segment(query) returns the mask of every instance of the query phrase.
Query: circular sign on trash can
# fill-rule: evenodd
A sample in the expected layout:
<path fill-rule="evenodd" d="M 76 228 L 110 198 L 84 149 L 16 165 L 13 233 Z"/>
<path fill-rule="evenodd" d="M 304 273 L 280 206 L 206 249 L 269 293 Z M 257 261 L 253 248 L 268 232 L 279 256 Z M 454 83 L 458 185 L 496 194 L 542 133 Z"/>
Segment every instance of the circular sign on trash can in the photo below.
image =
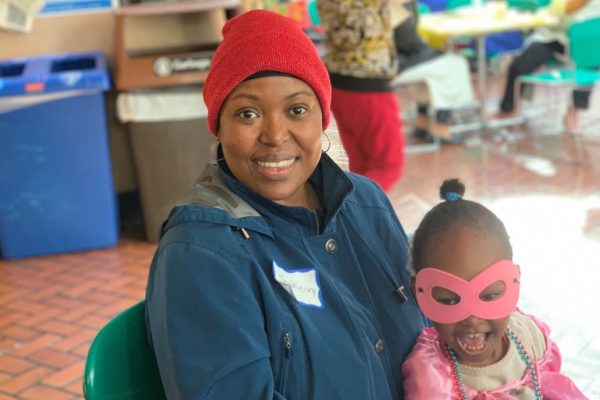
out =
<path fill-rule="evenodd" d="M 203 57 L 185 57 L 177 58 L 159 57 L 154 60 L 153 65 L 154 74 L 160 77 L 164 77 L 172 75 L 174 73 L 197 71 L 204 72 L 210 70 L 211 60 L 211 56 L 207 56 Z"/>

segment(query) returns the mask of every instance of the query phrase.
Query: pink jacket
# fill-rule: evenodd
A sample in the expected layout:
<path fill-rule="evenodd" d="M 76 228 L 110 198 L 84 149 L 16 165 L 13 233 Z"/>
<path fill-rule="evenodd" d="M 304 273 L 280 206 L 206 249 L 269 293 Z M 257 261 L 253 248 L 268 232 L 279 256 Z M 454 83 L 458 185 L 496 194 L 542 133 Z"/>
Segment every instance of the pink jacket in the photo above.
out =
<path fill-rule="evenodd" d="M 433 328 L 425 328 L 421 333 L 412 351 L 403 364 L 402 371 L 404 378 L 404 386 L 405 398 L 412 400 L 461 400 L 453 386 L 452 369 L 438 339 L 437 331 Z M 538 360 L 538 364 L 542 393 L 546 400 L 587 400 L 586 396 L 580 391 L 570 379 L 560 373 L 561 365 L 561 356 L 558 347 L 549 337 L 550 330 L 548 326 L 535 318 L 531 317 L 541 330 L 546 340 L 546 350 L 542 358 Z M 522 379 L 504 385 L 492 391 L 484 392 L 478 392 L 465 386 L 469 398 L 479 400 L 502 399 L 515 399 L 506 392 L 524 384 L 532 387 L 530 374 L 526 374 Z"/>

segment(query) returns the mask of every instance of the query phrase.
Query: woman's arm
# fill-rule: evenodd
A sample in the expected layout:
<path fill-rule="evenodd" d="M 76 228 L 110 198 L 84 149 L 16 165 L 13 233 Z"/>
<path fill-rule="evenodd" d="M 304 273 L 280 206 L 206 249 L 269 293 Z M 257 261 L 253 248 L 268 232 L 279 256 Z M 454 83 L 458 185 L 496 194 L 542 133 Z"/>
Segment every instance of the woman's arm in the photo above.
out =
<path fill-rule="evenodd" d="M 175 243 L 161 249 L 153 262 L 147 294 L 148 315 L 151 338 L 156 354 L 162 381 L 168 398 L 189 400 L 204 399 L 263 399 L 282 398 L 274 393 L 274 381 L 269 358 L 270 354 L 265 331 L 262 311 L 248 278 L 226 255 L 193 244 Z"/>

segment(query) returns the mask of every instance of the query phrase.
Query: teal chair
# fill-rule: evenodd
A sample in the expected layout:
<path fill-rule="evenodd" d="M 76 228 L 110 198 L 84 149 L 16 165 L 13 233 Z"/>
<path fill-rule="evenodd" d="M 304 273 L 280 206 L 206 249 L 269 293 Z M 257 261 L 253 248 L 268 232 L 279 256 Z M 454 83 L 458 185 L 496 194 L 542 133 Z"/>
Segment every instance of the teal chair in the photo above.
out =
<path fill-rule="evenodd" d="M 540 8 L 546 7 L 550 4 L 550 0 L 507 0 L 507 7 L 517 9 L 524 11 L 535 11 Z"/>
<path fill-rule="evenodd" d="M 118 314 L 101 329 L 93 341 L 88 352 L 83 379 L 83 392 L 86 400 L 165 400 L 166 396 L 161 381 L 154 353 L 148 342 L 145 320 L 145 302 L 143 301 Z"/>
<path fill-rule="evenodd" d="M 568 31 L 569 40 L 568 65 L 560 68 L 555 68 L 540 72 L 530 74 L 520 77 L 520 81 L 525 83 L 547 85 L 559 85 L 575 87 L 580 87 L 591 86 L 600 80 L 600 51 L 598 51 L 598 43 L 600 43 L 600 18 L 595 18 L 585 21 L 572 24 Z"/>
<path fill-rule="evenodd" d="M 526 83 L 534 85 L 562 86 L 571 88 L 584 87 L 591 87 L 600 81 L 600 52 L 596 49 L 600 41 L 600 17 L 572 24 L 568 30 L 569 44 L 567 61 L 566 65 L 560 65 L 543 71 L 522 76 L 517 79 L 516 86 L 516 95 L 517 107 L 520 107 L 520 93 L 521 83 Z M 581 162 L 583 158 L 583 151 L 580 134 L 573 135 L 577 154 L 577 162 Z"/>

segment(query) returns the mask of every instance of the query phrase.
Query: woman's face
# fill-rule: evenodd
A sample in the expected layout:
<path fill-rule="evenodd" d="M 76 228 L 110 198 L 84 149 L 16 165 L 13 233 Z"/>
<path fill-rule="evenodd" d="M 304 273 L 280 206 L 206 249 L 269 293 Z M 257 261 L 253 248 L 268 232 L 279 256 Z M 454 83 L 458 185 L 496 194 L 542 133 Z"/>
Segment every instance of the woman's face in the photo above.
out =
<path fill-rule="evenodd" d="M 437 234 L 427 241 L 423 249 L 423 265 L 434 267 L 462 278 L 466 280 L 470 280 L 486 268 L 497 261 L 507 258 L 505 249 L 500 241 L 491 233 L 466 227 L 456 227 L 446 232 Z M 506 350 L 505 332 L 509 316 L 493 320 L 485 320 L 472 315 L 461 321 L 451 324 L 433 323 L 439 334 L 440 340 L 451 347 L 462 364 L 480 367 L 493 364 L 502 358 Z M 432 292 L 433 297 L 440 302 L 446 304 L 455 304 L 460 298 L 452 291 L 437 286 Z M 496 298 L 504 292 L 505 286 L 501 280 L 493 283 L 482 291 L 480 298 Z"/>
<path fill-rule="evenodd" d="M 309 196 L 308 179 L 318 163 L 322 152 L 322 114 L 319 100 L 311 87 L 302 80 L 287 76 L 270 76 L 244 81 L 232 91 L 222 107 L 219 119 L 219 137 L 226 162 L 235 177 L 241 182 L 262 196 L 278 203 L 291 206 L 308 206 L 311 200 Z"/>

